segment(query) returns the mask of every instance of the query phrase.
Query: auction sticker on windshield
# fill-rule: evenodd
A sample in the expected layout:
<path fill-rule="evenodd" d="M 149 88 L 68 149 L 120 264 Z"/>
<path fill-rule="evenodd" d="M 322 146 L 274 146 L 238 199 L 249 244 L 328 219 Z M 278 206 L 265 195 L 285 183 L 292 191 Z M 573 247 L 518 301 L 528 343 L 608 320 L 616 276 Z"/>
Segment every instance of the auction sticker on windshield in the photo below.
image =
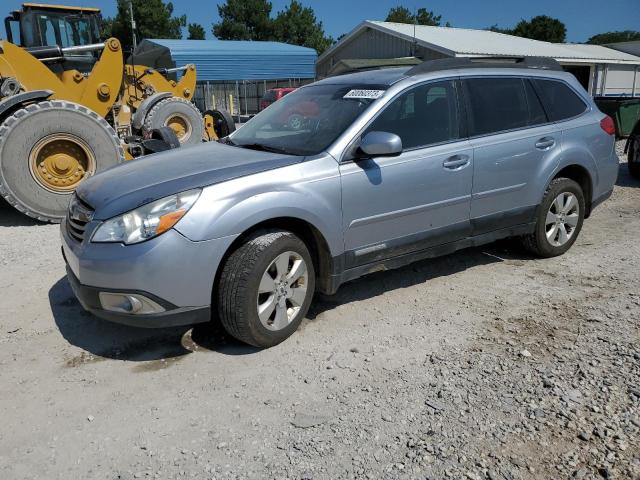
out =
<path fill-rule="evenodd" d="M 355 89 L 349 91 L 343 98 L 367 99 L 376 99 L 381 97 L 385 92 L 384 90 L 371 90 Z"/>

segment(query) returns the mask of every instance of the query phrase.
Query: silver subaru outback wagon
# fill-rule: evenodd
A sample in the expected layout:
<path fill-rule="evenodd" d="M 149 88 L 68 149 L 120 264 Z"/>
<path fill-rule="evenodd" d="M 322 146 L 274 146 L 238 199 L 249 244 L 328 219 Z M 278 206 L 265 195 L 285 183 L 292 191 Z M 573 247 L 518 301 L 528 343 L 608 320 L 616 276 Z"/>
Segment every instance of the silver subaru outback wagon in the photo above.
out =
<path fill-rule="evenodd" d="M 306 313 L 316 291 L 332 295 L 342 283 L 376 270 L 399 267 L 414 261 L 511 236 L 520 238 L 529 250 L 542 257 L 560 256 L 572 246 L 591 211 L 611 194 L 618 170 L 612 119 L 601 113 L 574 77 L 549 60 L 530 58 L 507 62 L 455 59 L 431 61 L 409 69 L 388 69 L 329 78 L 304 87 L 272 105 L 221 142 L 161 153 L 118 166 L 88 179 L 79 187 L 60 230 L 70 284 L 84 308 L 104 319 L 146 328 L 198 323 L 217 318 L 231 335 L 254 346 L 267 347 L 283 341 L 296 330 Z"/>

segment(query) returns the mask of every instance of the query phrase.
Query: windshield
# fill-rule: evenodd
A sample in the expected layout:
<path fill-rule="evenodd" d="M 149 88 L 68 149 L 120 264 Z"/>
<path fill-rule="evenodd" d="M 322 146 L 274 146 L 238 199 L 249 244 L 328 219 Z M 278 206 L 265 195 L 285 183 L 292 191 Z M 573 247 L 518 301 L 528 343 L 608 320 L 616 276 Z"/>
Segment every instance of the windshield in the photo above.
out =
<path fill-rule="evenodd" d="M 23 28 L 25 36 L 22 43 L 25 47 L 40 46 L 55 46 L 66 47 L 88 45 L 99 41 L 98 20 L 96 15 L 78 15 L 43 12 L 29 12 L 23 16 Z"/>
<path fill-rule="evenodd" d="M 315 155 L 327 149 L 373 102 L 383 94 L 386 87 L 349 85 L 312 85 L 296 90 L 276 102 L 252 119 L 229 137 L 228 143 L 242 147 L 300 155 Z"/>

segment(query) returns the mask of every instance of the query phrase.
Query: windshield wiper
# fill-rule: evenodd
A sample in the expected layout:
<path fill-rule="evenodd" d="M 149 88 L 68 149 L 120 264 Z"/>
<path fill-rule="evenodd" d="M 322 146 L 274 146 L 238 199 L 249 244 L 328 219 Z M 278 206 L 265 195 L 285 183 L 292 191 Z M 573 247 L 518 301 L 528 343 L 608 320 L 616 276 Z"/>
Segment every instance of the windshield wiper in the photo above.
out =
<path fill-rule="evenodd" d="M 258 143 L 252 143 L 248 144 L 232 144 L 235 146 L 248 149 L 267 152 L 285 154 L 292 155 L 292 153 L 285 149 Z"/>

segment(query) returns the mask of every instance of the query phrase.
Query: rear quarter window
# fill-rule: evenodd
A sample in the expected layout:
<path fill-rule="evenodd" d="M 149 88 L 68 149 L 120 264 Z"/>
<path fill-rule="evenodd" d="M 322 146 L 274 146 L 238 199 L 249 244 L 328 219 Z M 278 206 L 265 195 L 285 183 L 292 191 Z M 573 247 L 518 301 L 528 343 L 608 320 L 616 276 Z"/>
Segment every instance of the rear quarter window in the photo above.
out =
<path fill-rule="evenodd" d="M 539 93 L 551 121 L 559 121 L 575 117 L 585 112 L 588 107 L 586 103 L 567 85 L 561 81 L 551 80 L 535 79 L 533 81 Z"/>

